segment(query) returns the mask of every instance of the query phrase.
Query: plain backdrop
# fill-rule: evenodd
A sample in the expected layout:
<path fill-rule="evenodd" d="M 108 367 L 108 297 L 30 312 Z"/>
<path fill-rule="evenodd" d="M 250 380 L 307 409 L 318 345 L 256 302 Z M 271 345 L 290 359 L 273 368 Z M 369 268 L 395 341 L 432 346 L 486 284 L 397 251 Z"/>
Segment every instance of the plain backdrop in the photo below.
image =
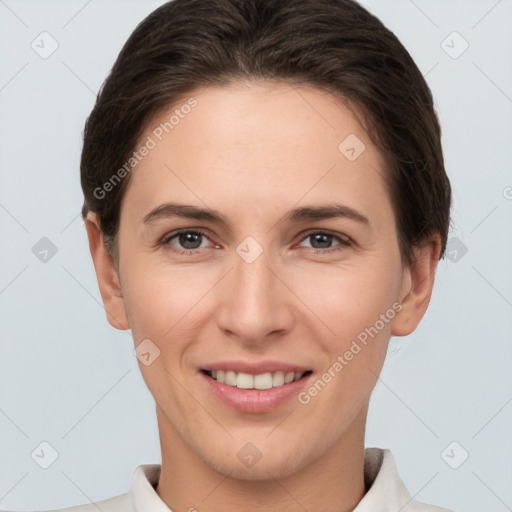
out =
<path fill-rule="evenodd" d="M 0 507 L 7 510 L 41 510 L 87 503 L 127 492 L 136 465 L 161 462 L 154 402 L 140 375 L 130 333 L 115 330 L 106 322 L 80 211 L 83 198 L 78 178 L 83 126 L 99 88 L 132 29 L 162 1 L 91 0 L 44 1 L 0 0 Z M 453 221 L 447 258 L 440 262 L 430 308 L 419 328 L 407 338 L 392 338 L 385 366 L 372 396 L 365 445 L 391 449 L 401 477 L 413 498 L 463 512 L 512 511 L 512 270 L 512 2 L 508 0 L 367 0 L 363 4 L 384 21 L 408 49 L 431 86 L 442 127 L 446 165 L 454 193 Z M 56 460 L 45 470 L 36 456 L 42 450 Z"/>

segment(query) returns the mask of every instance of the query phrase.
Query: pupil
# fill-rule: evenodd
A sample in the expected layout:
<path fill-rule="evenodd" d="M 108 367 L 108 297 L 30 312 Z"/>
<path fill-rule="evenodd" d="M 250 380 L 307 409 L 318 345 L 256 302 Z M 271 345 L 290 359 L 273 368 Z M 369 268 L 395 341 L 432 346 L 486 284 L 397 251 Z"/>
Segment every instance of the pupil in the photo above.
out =
<path fill-rule="evenodd" d="M 200 242 L 198 246 L 194 246 L 192 247 L 188 245 L 189 242 L 193 244 L 197 242 L 201 235 L 197 233 L 184 233 L 180 235 L 180 242 L 182 246 L 188 249 L 194 249 L 199 248 Z"/>
<path fill-rule="evenodd" d="M 321 248 L 324 248 L 329 246 L 330 239 L 332 236 L 333 235 L 323 234 L 315 234 L 317 235 L 312 235 L 314 240 L 320 242 Z M 322 243 L 326 244 L 324 245 L 322 245 Z"/>

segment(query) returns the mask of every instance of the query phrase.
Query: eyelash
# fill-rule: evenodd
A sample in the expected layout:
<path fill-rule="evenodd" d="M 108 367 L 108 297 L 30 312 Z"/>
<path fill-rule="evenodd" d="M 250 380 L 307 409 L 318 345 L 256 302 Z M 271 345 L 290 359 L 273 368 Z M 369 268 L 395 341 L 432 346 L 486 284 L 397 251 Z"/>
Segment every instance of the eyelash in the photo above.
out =
<path fill-rule="evenodd" d="M 201 251 L 198 249 L 176 249 L 168 243 L 181 234 L 187 234 L 189 233 L 198 234 L 204 237 L 209 238 L 208 234 L 204 231 L 200 229 L 195 229 L 186 228 L 177 231 L 165 236 L 159 244 L 181 255 L 193 255 Z M 324 230 L 314 230 L 306 233 L 300 241 L 301 242 L 310 237 L 318 234 L 330 236 L 339 241 L 340 245 L 331 248 L 319 249 L 312 248 L 311 250 L 316 254 L 323 254 L 335 252 L 353 246 L 352 240 L 347 237 L 346 239 Z"/>

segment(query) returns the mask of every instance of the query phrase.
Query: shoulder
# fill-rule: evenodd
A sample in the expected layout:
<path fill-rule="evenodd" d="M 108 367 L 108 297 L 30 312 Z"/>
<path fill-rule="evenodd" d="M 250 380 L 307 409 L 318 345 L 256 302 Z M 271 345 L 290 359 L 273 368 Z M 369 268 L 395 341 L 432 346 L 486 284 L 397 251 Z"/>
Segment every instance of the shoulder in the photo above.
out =
<path fill-rule="evenodd" d="M 415 501 L 411 501 L 404 507 L 403 512 L 455 512 L 452 510 L 448 509 L 421 502 Z"/>
<path fill-rule="evenodd" d="M 405 507 L 403 512 L 455 512 L 452 510 L 416 501 L 412 500 L 414 501 L 409 502 L 407 506 Z"/>
<path fill-rule="evenodd" d="M 365 486 L 368 490 L 366 494 L 354 512 L 373 512 L 377 510 L 384 512 L 394 512 L 399 510 L 403 512 L 455 512 L 448 509 L 414 500 L 406 488 L 398 473 L 394 458 L 390 450 L 376 447 L 365 448 L 365 460 L 364 464 L 365 478 Z"/>
<path fill-rule="evenodd" d="M 132 501 L 128 493 L 96 502 L 59 509 L 55 509 L 40 511 L 36 512 L 99 512 L 97 511 L 106 512 L 134 512 Z M 33 512 L 37 511 L 29 511 Z"/>

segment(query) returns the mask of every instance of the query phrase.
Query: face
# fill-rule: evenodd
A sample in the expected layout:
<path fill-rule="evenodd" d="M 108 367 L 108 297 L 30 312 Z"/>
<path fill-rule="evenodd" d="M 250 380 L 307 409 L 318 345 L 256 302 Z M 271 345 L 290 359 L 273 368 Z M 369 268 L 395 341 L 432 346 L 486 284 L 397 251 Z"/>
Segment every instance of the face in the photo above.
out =
<path fill-rule="evenodd" d="M 291 475 L 336 453 L 343 443 L 363 438 L 367 403 L 384 361 L 390 334 L 404 335 L 413 330 L 425 310 L 408 297 L 415 276 L 401 264 L 394 214 L 383 176 L 385 171 L 379 153 L 350 110 L 331 95 L 311 88 L 264 82 L 197 89 L 149 125 L 140 143 L 153 146 L 133 170 L 132 180 L 122 201 L 119 237 L 119 276 L 122 296 L 105 302 L 118 328 L 131 328 L 136 347 L 144 342 L 145 361 L 138 363 L 144 379 L 155 400 L 161 437 L 217 471 L 246 480 Z M 177 108 L 182 113 L 167 134 L 161 127 Z M 193 108 L 180 108 L 194 97 Z"/>

